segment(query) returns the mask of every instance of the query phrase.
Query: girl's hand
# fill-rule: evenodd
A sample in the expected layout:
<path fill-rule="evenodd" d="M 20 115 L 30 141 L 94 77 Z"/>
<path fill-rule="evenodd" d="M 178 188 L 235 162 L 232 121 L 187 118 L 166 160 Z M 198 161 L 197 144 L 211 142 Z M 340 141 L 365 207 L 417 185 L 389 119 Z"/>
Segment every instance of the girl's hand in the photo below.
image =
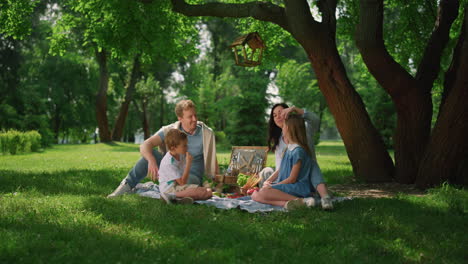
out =
<path fill-rule="evenodd" d="M 186 160 L 187 164 L 192 163 L 193 157 L 189 152 L 186 152 Z"/>
<path fill-rule="evenodd" d="M 268 180 L 263 183 L 263 187 L 271 187 L 272 183 L 272 182 Z"/>

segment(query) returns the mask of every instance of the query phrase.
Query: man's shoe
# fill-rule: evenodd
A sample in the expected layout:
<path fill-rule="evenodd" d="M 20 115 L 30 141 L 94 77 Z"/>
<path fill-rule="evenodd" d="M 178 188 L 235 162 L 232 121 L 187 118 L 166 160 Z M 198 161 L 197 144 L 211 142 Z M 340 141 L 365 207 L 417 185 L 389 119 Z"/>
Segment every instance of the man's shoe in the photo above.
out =
<path fill-rule="evenodd" d="M 176 197 L 175 194 L 171 193 L 165 193 L 161 192 L 160 195 L 163 200 L 168 204 L 172 204 L 175 199 L 176 201 Z"/>
<path fill-rule="evenodd" d="M 304 203 L 304 199 L 300 198 L 299 199 L 291 200 L 287 202 L 286 203 L 284 206 L 288 211 L 294 210 L 298 208 L 304 207 L 307 205 Z"/>
<path fill-rule="evenodd" d="M 120 196 L 127 193 L 130 193 L 132 189 L 127 182 L 122 182 L 112 193 L 107 196 L 107 198 L 114 198 L 118 196 Z"/>
<path fill-rule="evenodd" d="M 180 198 L 176 198 L 175 201 L 176 204 L 193 204 L 194 200 L 193 198 L 189 197 L 184 197 Z"/>
<path fill-rule="evenodd" d="M 326 198 L 322 198 L 321 201 L 322 209 L 325 210 L 332 210 L 333 208 L 333 204 L 331 200 L 331 198 L 327 197 Z"/>
<path fill-rule="evenodd" d="M 303 200 L 306 206 L 308 207 L 312 207 L 316 206 L 315 199 L 312 197 L 307 197 L 309 198 L 304 198 Z"/>

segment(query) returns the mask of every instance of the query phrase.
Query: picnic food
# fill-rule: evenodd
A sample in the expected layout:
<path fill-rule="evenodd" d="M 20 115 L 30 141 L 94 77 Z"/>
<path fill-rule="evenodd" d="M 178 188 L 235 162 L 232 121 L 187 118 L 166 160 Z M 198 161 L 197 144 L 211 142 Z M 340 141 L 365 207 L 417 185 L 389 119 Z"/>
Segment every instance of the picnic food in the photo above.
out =
<path fill-rule="evenodd" d="M 248 175 L 244 175 L 246 174 L 239 173 L 237 178 L 237 182 L 238 186 L 244 186 L 247 182 L 250 176 Z"/>
<path fill-rule="evenodd" d="M 259 190 L 259 188 L 257 187 L 252 188 L 248 189 L 246 193 L 248 194 L 246 195 L 252 195 L 254 192 Z"/>

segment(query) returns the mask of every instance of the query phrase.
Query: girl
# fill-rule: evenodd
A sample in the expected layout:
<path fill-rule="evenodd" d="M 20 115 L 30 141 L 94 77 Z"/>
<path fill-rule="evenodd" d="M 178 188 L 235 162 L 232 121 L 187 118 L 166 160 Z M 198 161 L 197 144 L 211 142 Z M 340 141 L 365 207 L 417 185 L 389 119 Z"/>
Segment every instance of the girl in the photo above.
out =
<path fill-rule="evenodd" d="M 281 166 L 263 183 L 263 187 L 259 192 L 255 192 L 252 197 L 255 201 L 284 207 L 289 210 L 299 206 L 306 205 L 310 207 L 316 205 L 313 197 L 302 199 L 309 196 L 313 189 L 311 179 L 312 172 L 316 163 L 311 160 L 311 153 L 307 143 L 304 121 L 302 117 L 298 115 L 290 115 L 288 119 L 283 122 L 282 127 L 283 135 L 287 144 L 285 153 L 281 160 Z M 330 206 L 321 206 L 326 209 L 331 209 L 331 203 L 329 197 L 323 197 L 329 202 Z M 279 177 L 277 185 L 272 183 Z"/>
<path fill-rule="evenodd" d="M 283 125 L 289 114 L 295 112 L 302 116 L 305 122 L 305 131 L 307 140 L 307 144 L 312 154 L 311 155 L 313 165 L 312 169 L 311 180 L 313 187 L 313 192 L 317 192 L 322 199 L 321 202 L 322 208 L 328 210 L 333 208 L 329 193 L 319 167 L 316 161 L 314 139 L 319 127 L 319 118 L 314 113 L 294 106 L 290 107 L 284 103 L 280 103 L 273 106 L 270 114 L 268 143 L 270 150 L 275 153 L 276 163 L 276 170 L 280 168 L 282 156 L 284 155 L 287 144 L 284 139 L 283 134 Z M 274 171 L 273 169 L 268 167 L 259 173 L 262 179 L 260 186 L 262 186 L 263 181 L 270 177 Z"/>

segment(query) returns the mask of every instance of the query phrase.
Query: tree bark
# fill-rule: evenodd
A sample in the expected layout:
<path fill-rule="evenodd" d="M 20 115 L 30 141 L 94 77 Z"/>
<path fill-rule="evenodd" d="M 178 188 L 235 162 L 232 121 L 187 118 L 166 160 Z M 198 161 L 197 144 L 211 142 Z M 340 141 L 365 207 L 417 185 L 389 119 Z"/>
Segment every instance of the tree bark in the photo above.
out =
<path fill-rule="evenodd" d="M 151 136 L 149 126 L 148 116 L 147 107 L 147 102 L 144 98 L 144 100 L 142 100 L 142 119 L 143 117 L 142 123 L 143 127 L 144 137 L 145 140 L 149 138 Z"/>
<path fill-rule="evenodd" d="M 356 36 L 356 42 L 364 61 L 370 72 L 391 97 L 397 112 L 397 127 L 394 135 L 396 172 L 395 177 L 396 181 L 402 183 L 411 183 L 415 181 L 418 169 L 415 165 L 420 163 L 429 139 L 432 113 L 431 89 L 439 71 L 442 52 L 448 41 L 450 27 L 457 15 L 458 5 L 450 0 L 441 1 L 439 9 L 439 17 L 420 64 L 415 79 L 393 59 L 386 49 L 383 38 L 383 0 L 361 0 L 360 7 L 360 21 L 357 27 Z"/>
<path fill-rule="evenodd" d="M 125 98 L 122 104 L 117 118 L 115 123 L 114 128 L 112 135 L 112 139 L 115 141 L 121 141 L 125 125 L 125 123 L 128 113 L 130 104 L 132 100 L 136 85 L 141 75 L 140 66 L 140 54 L 135 56 L 132 69 L 128 83 L 126 89 L 126 93 Z"/>
<path fill-rule="evenodd" d="M 322 1 L 321 7 L 325 20 L 321 23 L 316 22 L 311 15 L 309 6 L 305 0 L 285 0 L 285 9 L 270 3 L 253 2 L 244 4 L 228 4 L 212 3 L 204 5 L 189 5 L 181 0 L 172 0 L 174 10 L 188 16 L 246 17 L 252 17 L 259 20 L 271 22 L 277 24 L 292 34 L 305 50 L 311 62 L 317 77 L 320 89 L 324 95 L 330 110 L 334 116 L 338 129 L 343 139 L 354 172 L 356 176 L 369 182 L 382 182 L 391 180 L 394 168 L 392 161 L 376 129 L 372 124 L 361 99 L 348 79 L 342 62 L 337 51 L 335 39 L 336 21 L 335 16 L 336 0 L 328 1 Z"/>
<path fill-rule="evenodd" d="M 438 185 L 446 181 L 453 184 L 468 185 L 468 105 L 466 102 L 468 98 L 468 56 L 468 6 L 465 7 L 464 19 L 462 29 L 453 57 L 451 65 L 447 73 L 444 88 L 445 99 L 441 106 L 439 116 L 432 133 L 430 141 L 425 154 L 421 162 L 416 183 L 420 188 L 426 188 Z"/>
<path fill-rule="evenodd" d="M 105 50 L 100 51 L 96 51 L 96 56 L 99 67 L 99 73 L 100 71 L 99 80 L 99 88 L 98 92 L 96 96 L 96 117 L 98 125 L 100 141 L 103 142 L 111 142 L 111 136 L 108 123 L 107 112 L 107 94 L 109 77 L 107 65 L 107 55 Z"/>

